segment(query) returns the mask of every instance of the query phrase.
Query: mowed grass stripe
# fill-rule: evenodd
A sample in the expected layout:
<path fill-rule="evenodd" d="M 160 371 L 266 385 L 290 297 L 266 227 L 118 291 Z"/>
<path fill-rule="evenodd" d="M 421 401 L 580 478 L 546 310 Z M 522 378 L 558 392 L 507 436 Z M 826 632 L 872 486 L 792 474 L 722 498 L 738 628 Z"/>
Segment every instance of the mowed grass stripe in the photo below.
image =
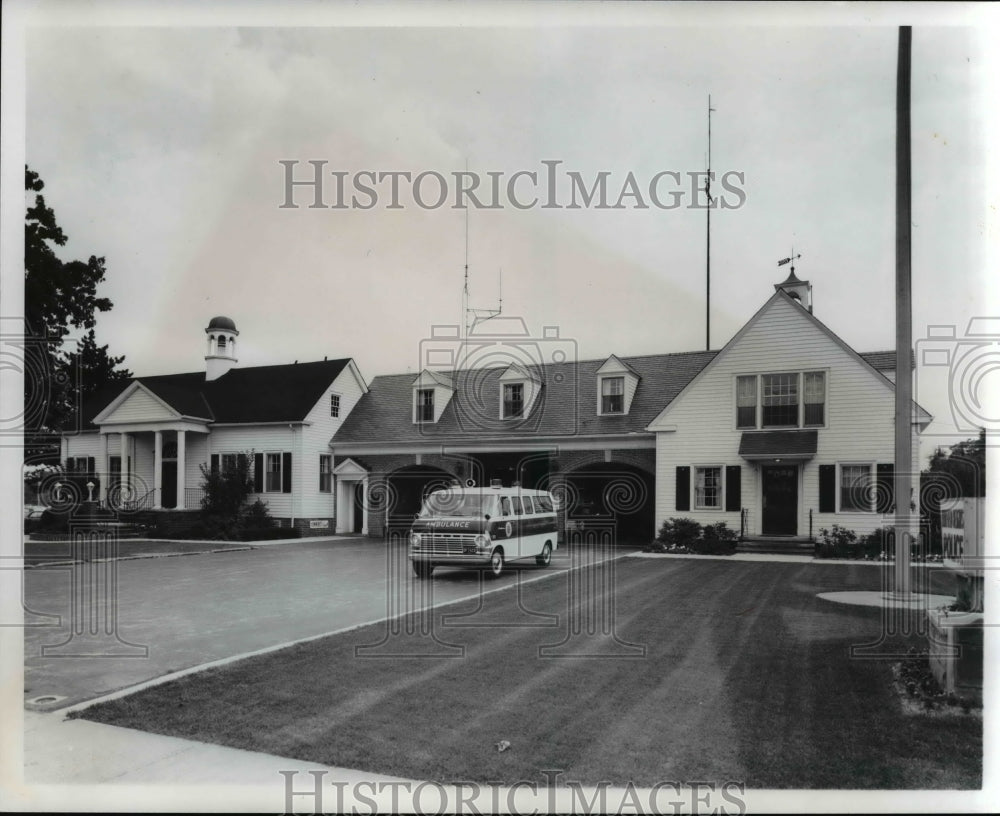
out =
<path fill-rule="evenodd" d="M 605 584 L 589 584 L 586 596 L 569 599 L 566 574 L 521 587 L 525 609 L 560 616 L 560 627 L 441 627 L 441 615 L 464 611 L 454 605 L 433 614 L 440 639 L 465 647 L 464 658 L 356 658 L 354 646 L 379 642 L 386 627 L 372 626 L 215 669 L 92 707 L 83 716 L 101 721 L 326 764 L 414 778 L 440 780 L 542 780 L 541 770 L 558 769 L 569 779 L 650 785 L 667 780 L 738 780 L 759 788 L 979 787 L 981 776 L 981 723 L 974 719 L 953 720 L 904 716 L 890 688 L 889 662 L 849 660 L 849 645 L 873 639 L 879 628 L 879 610 L 821 602 L 815 593 L 833 588 L 878 589 L 878 569 L 867 567 L 682 560 L 628 559 L 615 563 L 615 628 L 622 641 L 647 646 L 644 659 L 540 658 L 538 649 L 564 639 L 570 617 L 607 601 Z M 517 592 L 501 592 L 488 597 L 487 620 L 535 621 L 517 606 Z M 508 739 L 511 749 L 497 753 L 494 744 Z"/>

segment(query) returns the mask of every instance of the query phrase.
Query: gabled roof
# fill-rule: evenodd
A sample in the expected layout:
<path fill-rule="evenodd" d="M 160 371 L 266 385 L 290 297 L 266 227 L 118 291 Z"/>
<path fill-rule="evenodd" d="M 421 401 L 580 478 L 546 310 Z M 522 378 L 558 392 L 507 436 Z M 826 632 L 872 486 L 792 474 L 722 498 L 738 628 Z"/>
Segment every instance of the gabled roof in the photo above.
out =
<path fill-rule="evenodd" d="M 860 353 L 860 356 L 870 365 L 878 371 L 894 371 L 896 367 L 896 354 L 895 350 L 885 351 Z M 910 359 L 911 371 L 915 366 L 915 356 L 911 351 Z"/>
<path fill-rule="evenodd" d="M 570 435 L 645 434 L 645 427 L 718 352 L 702 351 L 621 358 L 640 378 L 628 415 L 603 416 L 597 415 L 597 373 L 607 359 L 534 365 L 530 373 L 542 383 L 542 390 L 528 417 L 520 421 L 499 420 L 500 379 L 506 367 L 467 369 L 450 372 L 456 391 L 436 424 L 416 424 L 412 422 L 412 373 L 374 377 L 364 395 L 333 438 L 333 444 L 426 443 L 440 444 L 444 440 Z"/>
<path fill-rule="evenodd" d="M 452 382 L 449 376 L 440 372 L 436 372 L 430 369 L 424 369 L 413 381 L 413 385 L 426 384 L 428 380 L 441 386 L 450 389 L 454 387 Z"/>
<path fill-rule="evenodd" d="M 640 376 L 635 370 L 615 354 L 611 354 L 604 362 L 598 370 L 599 373 L 604 373 L 604 369 L 608 366 L 609 370 L 614 370 L 614 364 L 617 363 L 621 368 L 637 377 Z"/>
<path fill-rule="evenodd" d="M 206 419 L 216 423 L 251 423 L 297 421 L 303 420 L 332 382 L 351 362 L 350 357 L 336 360 L 232 369 L 213 381 L 206 381 L 204 372 L 198 372 L 135 378 L 112 384 L 96 393 L 84 406 L 82 417 L 86 428 L 94 429 L 93 419 L 136 381 L 183 416 Z"/>
<path fill-rule="evenodd" d="M 780 287 L 774 293 L 726 344 L 706 366 L 704 370 L 691 379 L 685 388 L 692 386 L 695 380 L 706 373 L 711 366 L 729 352 L 748 332 L 771 307 L 776 301 L 785 301 L 796 309 L 803 316 L 847 353 L 864 366 L 868 367 L 890 392 L 895 392 L 895 385 L 883 372 L 895 369 L 895 352 L 892 352 L 892 365 L 888 365 L 888 352 L 868 353 L 871 358 L 883 368 L 879 368 L 855 350 L 814 315 L 786 293 Z M 914 401 L 913 406 L 917 415 L 929 420 L 931 415 Z M 650 424 L 658 423 L 672 408 L 668 403 Z"/>

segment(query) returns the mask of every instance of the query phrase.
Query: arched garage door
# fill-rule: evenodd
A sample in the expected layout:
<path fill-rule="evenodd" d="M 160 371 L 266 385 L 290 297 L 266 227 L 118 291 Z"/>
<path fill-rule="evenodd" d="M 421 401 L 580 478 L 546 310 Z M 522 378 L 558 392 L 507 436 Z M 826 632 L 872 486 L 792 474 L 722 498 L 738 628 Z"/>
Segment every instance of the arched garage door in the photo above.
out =
<path fill-rule="evenodd" d="M 610 462 L 584 466 L 566 473 L 563 478 L 570 488 L 567 494 L 571 503 L 567 510 L 567 524 L 585 524 L 590 523 L 604 524 L 614 521 L 617 542 L 628 544 L 648 544 L 655 536 L 654 476 L 648 472 L 630 464 Z"/>
<path fill-rule="evenodd" d="M 387 492 L 390 505 L 388 509 L 388 519 L 391 524 L 409 525 L 415 514 L 419 511 L 424 497 L 433 490 L 447 486 L 453 482 L 455 477 L 440 468 L 418 465 L 401 468 L 391 473 L 386 479 L 388 488 Z"/>

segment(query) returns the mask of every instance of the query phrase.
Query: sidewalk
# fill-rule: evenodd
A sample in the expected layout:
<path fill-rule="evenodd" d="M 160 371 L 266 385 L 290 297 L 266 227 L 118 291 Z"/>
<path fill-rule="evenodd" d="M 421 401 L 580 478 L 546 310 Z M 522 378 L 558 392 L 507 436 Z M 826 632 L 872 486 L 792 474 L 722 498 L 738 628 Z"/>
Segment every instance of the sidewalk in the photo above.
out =
<path fill-rule="evenodd" d="M 258 785 L 270 782 L 278 793 L 284 792 L 285 781 L 278 771 L 299 771 L 302 777 L 295 779 L 295 790 L 308 789 L 310 780 L 307 771 L 326 770 L 330 779 L 339 781 L 372 780 L 395 781 L 396 778 L 340 768 L 332 768 L 308 762 L 100 724 L 81 719 L 67 720 L 62 712 L 44 713 L 24 711 L 24 782 L 30 785 L 123 783 L 136 784 L 175 782 L 187 785 Z"/>

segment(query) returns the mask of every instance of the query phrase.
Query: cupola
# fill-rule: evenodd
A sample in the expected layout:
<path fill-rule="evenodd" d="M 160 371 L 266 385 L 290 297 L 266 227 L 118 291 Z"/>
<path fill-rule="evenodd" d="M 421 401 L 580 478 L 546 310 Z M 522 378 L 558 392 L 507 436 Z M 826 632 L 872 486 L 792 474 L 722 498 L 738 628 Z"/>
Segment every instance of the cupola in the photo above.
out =
<path fill-rule="evenodd" d="M 794 266 L 792 266 L 789 276 L 782 282 L 774 285 L 775 290 L 779 290 L 783 291 L 811 314 L 813 310 L 812 305 L 812 285 L 807 281 L 802 281 L 796 277 Z"/>
<path fill-rule="evenodd" d="M 206 371 L 206 380 L 211 381 L 219 378 L 231 369 L 238 361 L 236 354 L 236 338 L 239 333 L 233 320 L 224 316 L 216 316 L 211 319 L 208 326 L 205 330 L 207 336 Z"/>

